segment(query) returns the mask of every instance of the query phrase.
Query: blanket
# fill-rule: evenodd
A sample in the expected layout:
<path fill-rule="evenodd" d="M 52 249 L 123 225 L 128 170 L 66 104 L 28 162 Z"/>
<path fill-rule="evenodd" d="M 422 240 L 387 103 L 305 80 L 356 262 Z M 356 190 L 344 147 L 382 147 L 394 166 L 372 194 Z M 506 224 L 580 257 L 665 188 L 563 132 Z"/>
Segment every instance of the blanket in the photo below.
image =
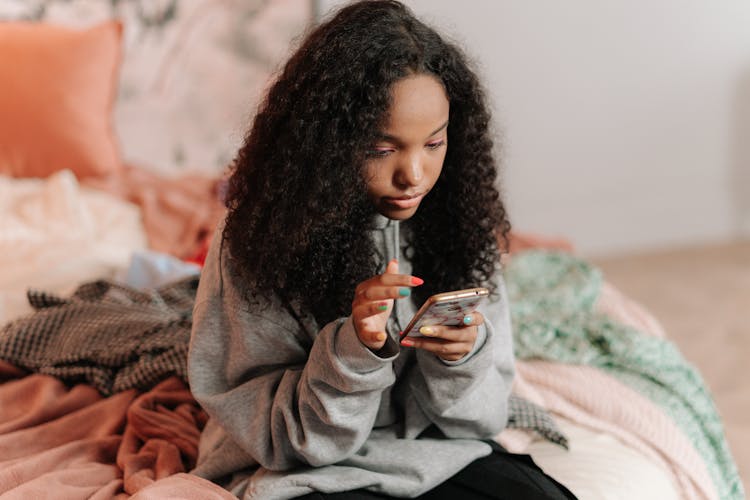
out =
<path fill-rule="evenodd" d="M 155 290 L 139 290 L 109 281 L 100 280 L 83 284 L 68 299 L 47 292 L 29 291 L 29 300 L 36 312 L 6 324 L 0 331 L 0 359 L 33 372 L 53 375 L 68 383 L 86 383 L 96 388 L 104 395 L 111 395 L 129 389 L 148 389 L 172 373 L 186 379 L 187 354 L 192 322 L 192 312 L 198 281 L 196 277 L 189 277 Z"/>
<path fill-rule="evenodd" d="M 27 370 L 54 376 L 67 383 L 86 383 L 105 395 L 112 395 L 130 389 L 147 389 L 172 373 L 186 380 L 188 351 L 192 321 L 192 312 L 198 281 L 198 277 L 189 277 L 156 289 L 141 290 L 106 280 L 100 280 L 81 285 L 68 299 L 45 292 L 29 291 L 29 300 L 37 312 L 11 322 L 0 328 L 0 359 Z M 508 427 L 531 431 L 563 447 L 567 446 L 566 438 L 543 408 L 517 396 L 510 396 Z"/>
<path fill-rule="evenodd" d="M 169 377 L 144 393 L 131 389 L 105 399 L 94 387 L 81 384 L 66 386 L 59 378 L 38 374 L 29 374 L 7 363 L 0 362 L 0 445 L 0 495 L 5 499 L 51 498 L 60 499 L 92 498 L 97 499 L 125 498 L 135 494 L 137 498 L 159 498 L 154 492 L 166 492 L 183 498 L 234 498 L 215 484 L 184 473 L 195 465 L 199 435 L 206 420 L 204 412 L 198 407 L 184 383 L 178 377 Z M 167 489 L 161 478 L 171 478 Z M 191 492 L 190 496 L 181 496 L 182 491 Z"/>
<path fill-rule="evenodd" d="M 720 499 L 740 500 L 745 497 L 737 469 L 728 447 L 719 415 L 707 388 L 697 370 L 688 363 L 674 345 L 665 339 L 643 333 L 629 326 L 621 324 L 596 311 L 594 306 L 602 288 L 602 275 L 586 262 L 568 253 L 534 250 L 511 260 L 506 269 L 506 279 L 510 296 L 516 354 L 519 359 L 543 359 L 600 368 L 657 404 L 683 431 L 705 462 Z"/>
<path fill-rule="evenodd" d="M 719 498 L 705 463 L 691 442 L 671 418 L 647 398 L 600 369 L 591 366 L 567 364 L 536 359 L 517 362 L 516 390 L 519 394 L 532 399 L 554 414 L 619 441 L 667 471 L 680 499 L 685 500 L 713 500 Z M 539 441 L 526 447 L 523 452 L 538 449 Z"/>
<path fill-rule="evenodd" d="M 70 171 L 65 170 L 43 179 L 17 179 L 0 175 L 0 254 L 4 258 L 0 271 L 0 324 L 30 312 L 25 292 L 31 287 L 68 294 L 81 283 L 114 275 L 116 271 L 128 265 L 132 252 L 146 249 L 147 239 L 139 207 L 105 193 L 82 187 Z"/>
<path fill-rule="evenodd" d="M 29 299 L 38 311 L 5 326 L 0 336 L 0 349 L 19 366 L 3 365 L 0 380 L 0 412 L 0 492 L 11 498 L 44 497 L 38 493 L 55 484 L 62 485 L 57 498 L 108 498 L 119 495 L 153 498 L 193 491 L 197 498 L 229 498 L 224 491 L 185 473 L 194 461 L 194 448 L 205 418 L 184 384 L 184 364 L 195 283 L 194 279 L 186 279 L 155 290 L 138 290 L 102 279 L 85 284 L 68 297 L 42 292 L 29 292 Z M 614 378 L 607 370 L 627 358 L 628 348 L 621 351 L 606 348 L 616 337 L 610 331 L 625 328 L 628 347 L 640 324 L 648 326 L 648 318 L 625 325 L 612 320 L 612 315 L 599 318 L 604 324 L 584 323 L 592 328 L 574 328 L 570 318 L 595 318 L 605 289 L 596 271 L 572 256 L 553 253 L 525 252 L 514 257 L 506 268 L 519 358 L 555 358 L 581 366 L 596 367 Z M 566 440 L 546 411 L 539 411 L 542 406 L 589 423 L 599 418 L 599 428 L 611 431 L 618 425 L 618 412 L 607 414 L 605 409 L 615 407 L 623 391 L 601 391 L 595 403 L 555 399 L 554 395 L 575 395 L 571 374 L 557 361 L 561 375 L 538 379 L 522 366 L 519 375 L 536 384 L 538 389 L 551 388 L 540 401 L 514 397 L 511 402 L 511 426 L 544 435 L 547 440 L 564 445 Z M 154 402 L 156 414 L 175 412 L 193 417 L 189 426 L 172 435 L 157 426 L 157 437 L 145 434 L 133 442 L 135 434 L 126 432 L 139 413 L 129 408 L 155 389 L 163 397 L 166 383 L 167 394 L 185 391 L 185 395 Z M 713 460 L 725 445 L 722 432 L 714 436 L 717 454 L 699 454 L 708 468 L 731 479 L 733 462 L 727 454 L 722 465 Z M 631 421 L 629 432 L 651 448 L 665 442 L 644 427 L 634 428 Z M 527 333 L 563 338 L 561 348 L 542 343 L 541 352 L 528 352 L 537 340 Z M 650 403 L 684 431 L 684 424 L 656 398 Z M 682 470 L 689 474 L 696 472 L 695 453 L 687 455 Z M 721 498 L 737 498 L 730 487 L 723 488 Z M 693 449 L 698 450 L 694 436 L 684 433 Z M 598 364 L 590 360 L 602 358 L 618 361 Z M 718 490 L 722 489 L 714 471 L 710 475 Z M 16 405 L 26 398 L 39 406 Z M 117 457 L 134 456 L 135 466 Z M 616 296 L 609 306 L 624 307 Z M 625 380 L 631 391 L 648 396 Z M 39 352 L 46 352 L 46 362 L 39 363 Z M 538 303 L 543 310 L 535 309 L 528 301 Z M 159 469 L 157 464 L 167 465 L 183 463 Z M 604 351 L 592 356 L 590 349 Z M 559 315 L 560 310 L 577 314 Z M 583 380 L 594 380 L 582 372 Z M 173 422 L 165 427 L 178 429 Z M 151 334 L 152 341 L 141 342 Z"/>

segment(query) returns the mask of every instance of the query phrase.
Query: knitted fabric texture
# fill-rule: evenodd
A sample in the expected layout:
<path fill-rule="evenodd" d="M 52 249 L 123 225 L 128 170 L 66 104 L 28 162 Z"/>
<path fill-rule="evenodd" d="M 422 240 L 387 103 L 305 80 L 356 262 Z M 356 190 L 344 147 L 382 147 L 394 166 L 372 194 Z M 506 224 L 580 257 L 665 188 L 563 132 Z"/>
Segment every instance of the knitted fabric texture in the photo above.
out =
<path fill-rule="evenodd" d="M 670 416 L 691 441 L 705 462 L 721 499 L 744 499 L 742 483 L 727 444 L 721 421 L 713 401 L 698 371 L 687 362 L 672 342 L 646 334 L 620 324 L 593 309 L 602 286 L 602 274 L 587 263 L 568 253 L 534 250 L 516 255 L 508 264 L 505 275 L 511 304 L 511 314 L 514 327 L 514 346 L 517 359 L 537 358 L 596 367 L 615 377 L 651 400 Z"/>
<path fill-rule="evenodd" d="M 149 389 L 170 375 L 177 375 L 186 380 L 186 363 L 194 298 L 198 280 L 190 277 L 156 290 L 138 290 L 104 280 L 82 284 L 69 299 L 38 291 L 28 291 L 28 298 L 36 312 L 5 325 L 0 331 L 0 358 L 19 367 L 35 372 L 55 376 L 68 383 L 85 383 L 94 387 L 106 396 L 132 388 Z"/>

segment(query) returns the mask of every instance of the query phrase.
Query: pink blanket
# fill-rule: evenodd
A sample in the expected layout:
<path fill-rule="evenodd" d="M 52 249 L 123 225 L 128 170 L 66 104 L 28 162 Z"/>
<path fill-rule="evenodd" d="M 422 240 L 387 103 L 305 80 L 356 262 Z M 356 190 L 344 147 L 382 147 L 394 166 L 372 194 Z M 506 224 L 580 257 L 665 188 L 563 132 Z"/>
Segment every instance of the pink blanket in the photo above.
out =
<path fill-rule="evenodd" d="M 162 498 L 167 495 L 189 498 L 234 498 L 224 490 L 209 482 L 184 473 L 192 468 L 196 460 L 198 439 L 206 418 L 183 382 L 175 377 L 165 380 L 147 392 L 126 391 L 103 399 L 95 389 L 84 385 L 67 387 L 54 377 L 35 374 L 27 375 L 13 366 L 0 361 L 0 496 L 21 499 L 51 497 L 58 499 L 108 498 Z"/>

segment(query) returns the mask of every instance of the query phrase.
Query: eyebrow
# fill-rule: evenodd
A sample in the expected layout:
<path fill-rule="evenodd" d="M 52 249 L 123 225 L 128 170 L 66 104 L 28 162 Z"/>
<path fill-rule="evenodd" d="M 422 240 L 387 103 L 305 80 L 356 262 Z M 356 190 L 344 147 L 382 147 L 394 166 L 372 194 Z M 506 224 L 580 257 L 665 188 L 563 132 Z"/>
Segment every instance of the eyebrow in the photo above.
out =
<path fill-rule="evenodd" d="M 387 134 L 380 134 L 380 139 L 392 142 L 399 143 L 400 142 L 398 138 Z M 444 123 L 428 135 L 428 138 L 436 134 L 446 128 L 449 124 L 449 120 L 446 120 Z"/>

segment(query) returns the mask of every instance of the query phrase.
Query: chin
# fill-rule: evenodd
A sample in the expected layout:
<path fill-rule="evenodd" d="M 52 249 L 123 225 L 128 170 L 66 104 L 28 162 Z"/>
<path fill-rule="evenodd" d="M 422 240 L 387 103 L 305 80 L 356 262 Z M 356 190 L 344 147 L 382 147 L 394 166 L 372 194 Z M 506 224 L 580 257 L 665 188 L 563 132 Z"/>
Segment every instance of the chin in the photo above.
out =
<path fill-rule="evenodd" d="M 399 210 L 390 207 L 386 208 L 382 208 L 379 212 L 384 216 L 392 220 L 396 220 L 400 221 L 407 220 L 414 216 L 417 211 L 418 207 L 414 207 L 412 208 Z"/>

